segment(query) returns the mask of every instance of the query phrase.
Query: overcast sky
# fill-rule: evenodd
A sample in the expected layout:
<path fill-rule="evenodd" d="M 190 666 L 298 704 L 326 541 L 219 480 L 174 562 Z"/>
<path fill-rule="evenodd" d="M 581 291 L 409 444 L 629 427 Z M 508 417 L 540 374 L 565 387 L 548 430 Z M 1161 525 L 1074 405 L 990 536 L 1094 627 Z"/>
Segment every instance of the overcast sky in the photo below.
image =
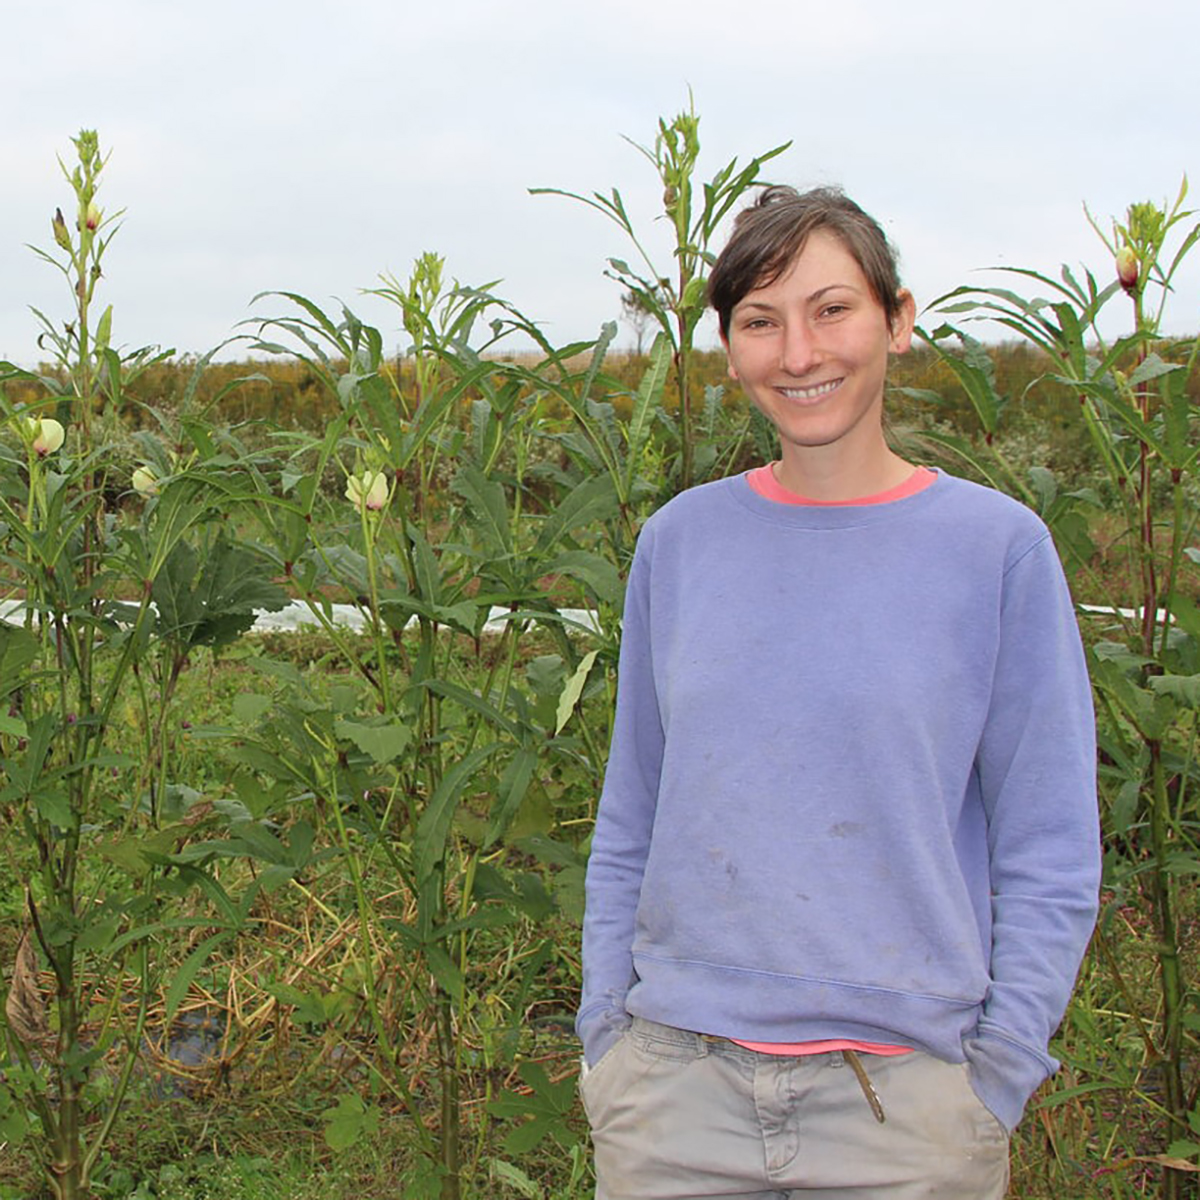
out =
<path fill-rule="evenodd" d="M 395 310 L 361 293 L 386 272 L 403 277 L 423 250 L 445 255 L 448 272 L 467 285 L 491 282 L 559 342 L 594 336 L 603 321 L 619 317 L 619 287 L 602 276 L 606 258 L 631 254 L 619 231 L 592 211 L 562 198 L 529 196 L 531 185 L 585 191 L 620 188 L 637 219 L 651 229 L 662 193 L 644 160 L 623 138 L 652 143 L 657 120 L 685 108 L 690 85 L 701 117 L 702 175 L 791 139 L 794 146 L 769 169 L 778 182 L 840 184 L 882 222 L 901 251 L 903 274 L 922 304 L 997 262 L 1055 271 L 1063 260 L 1108 273 L 1104 250 L 1084 221 L 1083 202 L 1106 221 L 1133 200 L 1174 198 L 1184 171 L 1197 174 L 1200 7 L 1192 0 L 1163 0 L 1138 17 L 1127 0 L 1009 0 L 1005 3 L 767 0 L 742 5 L 731 0 L 451 0 L 209 0 L 198 6 L 148 0 L 62 0 L 46 5 L 0 0 L 5 51 L 0 92 L 0 356 L 31 365 L 39 356 L 32 305 L 58 321 L 70 316 L 63 281 L 24 245 L 52 246 L 51 214 L 71 201 L 54 155 L 72 156 L 71 135 L 94 126 L 111 154 L 100 202 L 126 211 L 97 300 L 114 305 L 114 339 L 128 347 L 154 343 L 202 353 L 237 331 L 238 321 L 281 308 L 250 299 L 267 289 L 297 290 L 326 305 L 338 297 L 384 331 L 389 349 L 406 345 Z M 1183 278 L 1171 328 L 1190 332 L 1200 325 L 1200 269 Z"/>

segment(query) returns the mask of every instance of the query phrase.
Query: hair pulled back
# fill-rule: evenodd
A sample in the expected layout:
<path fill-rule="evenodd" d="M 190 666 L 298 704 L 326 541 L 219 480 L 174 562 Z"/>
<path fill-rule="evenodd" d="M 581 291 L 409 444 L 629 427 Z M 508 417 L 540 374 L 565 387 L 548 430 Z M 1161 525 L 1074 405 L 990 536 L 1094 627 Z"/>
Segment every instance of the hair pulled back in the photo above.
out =
<path fill-rule="evenodd" d="M 879 224 L 838 188 L 821 187 L 801 193 L 791 186 L 778 185 L 764 189 L 753 204 L 737 215 L 731 237 L 715 263 L 708 281 L 707 299 L 717 313 L 722 338 L 727 340 L 732 309 L 752 290 L 772 283 L 787 270 L 814 231 L 825 230 L 837 237 L 861 268 L 873 295 L 884 310 L 890 327 L 901 313 L 900 284 L 896 255 Z"/>

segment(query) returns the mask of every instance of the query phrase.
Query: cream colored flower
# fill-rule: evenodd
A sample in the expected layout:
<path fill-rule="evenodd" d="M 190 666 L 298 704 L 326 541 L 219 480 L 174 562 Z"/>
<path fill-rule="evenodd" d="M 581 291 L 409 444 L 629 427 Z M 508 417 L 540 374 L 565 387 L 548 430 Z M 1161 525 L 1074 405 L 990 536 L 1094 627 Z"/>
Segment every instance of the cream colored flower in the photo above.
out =
<path fill-rule="evenodd" d="M 39 458 L 43 458 L 59 449 L 63 444 L 65 433 L 63 426 L 56 419 L 46 417 L 25 418 L 26 430 L 31 440 L 30 445 Z"/>
<path fill-rule="evenodd" d="M 386 475 L 381 471 L 366 470 L 359 475 L 352 475 L 347 478 L 345 497 L 360 510 L 365 509 L 372 511 L 382 510 L 386 506 L 389 496 L 389 491 Z"/>
<path fill-rule="evenodd" d="M 156 496 L 159 491 L 159 479 L 153 468 L 143 465 L 134 470 L 131 481 L 133 487 L 139 494 L 149 497 Z"/>

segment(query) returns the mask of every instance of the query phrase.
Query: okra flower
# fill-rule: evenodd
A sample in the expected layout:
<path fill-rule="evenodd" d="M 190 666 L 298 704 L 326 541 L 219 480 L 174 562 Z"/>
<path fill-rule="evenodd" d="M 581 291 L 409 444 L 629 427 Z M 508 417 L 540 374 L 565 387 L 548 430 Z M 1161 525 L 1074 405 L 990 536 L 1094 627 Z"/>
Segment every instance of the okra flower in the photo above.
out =
<path fill-rule="evenodd" d="M 1137 287 L 1140 265 L 1136 254 L 1132 247 L 1125 245 L 1116 253 L 1116 269 L 1119 281 L 1126 292 L 1132 295 Z"/>
<path fill-rule="evenodd" d="M 65 433 L 63 426 L 55 419 L 47 417 L 25 418 L 31 448 L 39 458 L 43 458 L 59 449 L 63 444 Z"/>
<path fill-rule="evenodd" d="M 364 470 L 360 475 L 350 475 L 347 480 L 344 496 L 360 510 L 380 511 L 386 506 L 388 499 L 388 485 L 386 475 L 381 471 Z"/>
<path fill-rule="evenodd" d="M 147 497 L 157 496 L 159 489 L 159 479 L 153 468 L 144 465 L 139 467 L 133 472 L 131 481 L 134 489 L 140 494 Z"/>

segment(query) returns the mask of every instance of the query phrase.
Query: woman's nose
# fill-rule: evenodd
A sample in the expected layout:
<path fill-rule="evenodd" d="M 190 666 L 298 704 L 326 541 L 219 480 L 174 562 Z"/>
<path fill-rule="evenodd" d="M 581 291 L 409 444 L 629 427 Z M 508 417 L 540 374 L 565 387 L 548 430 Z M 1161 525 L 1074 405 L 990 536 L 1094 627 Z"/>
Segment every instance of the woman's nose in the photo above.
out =
<path fill-rule="evenodd" d="M 781 350 L 781 366 L 788 374 L 798 377 L 805 375 L 819 362 L 820 355 L 811 329 L 804 322 L 789 322 L 785 328 Z"/>

